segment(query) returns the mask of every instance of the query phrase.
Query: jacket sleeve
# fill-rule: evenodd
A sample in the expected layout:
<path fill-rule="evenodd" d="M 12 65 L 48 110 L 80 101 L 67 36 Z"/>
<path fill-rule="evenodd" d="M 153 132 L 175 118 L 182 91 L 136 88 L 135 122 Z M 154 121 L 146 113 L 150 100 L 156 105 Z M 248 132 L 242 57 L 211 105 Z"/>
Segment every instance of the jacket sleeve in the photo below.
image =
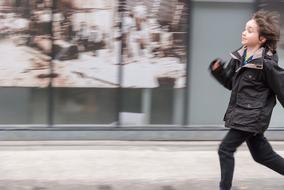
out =
<path fill-rule="evenodd" d="M 213 65 L 216 60 L 212 61 L 209 67 L 209 69 L 214 78 L 221 84 L 226 88 L 229 90 L 232 90 L 232 79 L 235 72 L 235 63 L 233 59 L 231 59 L 229 63 L 228 63 L 226 67 L 225 64 L 222 60 L 221 62 L 221 66 L 213 71 L 212 68 Z"/>
<path fill-rule="evenodd" d="M 265 75 L 266 79 L 268 85 L 275 94 L 277 98 L 283 107 L 284 107 L 284 69 L 278 66 L 276 63 L 272 62 L 268 62 L 264 68 Z"/>

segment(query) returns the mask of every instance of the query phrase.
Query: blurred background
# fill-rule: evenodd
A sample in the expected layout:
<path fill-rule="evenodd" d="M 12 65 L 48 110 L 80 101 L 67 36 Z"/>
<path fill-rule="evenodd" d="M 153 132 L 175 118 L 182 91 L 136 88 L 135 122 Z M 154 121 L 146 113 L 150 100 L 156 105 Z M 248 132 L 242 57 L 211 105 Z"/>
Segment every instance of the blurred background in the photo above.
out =
<path fill-rule="evenodd" d="M 283 15 L 284 1 L 268 0 L 159 0 L 56 0 L 0 0 L 0 53 L 1 57 L 0 70 L 0 130 L 20 129 L 47 130 L 59 129 L 63 131 L 71 128 L 76 131 L 87 130 L 133 130 L 139 135 L 140 131 L 181 131 L 175 135 L 182 137 L 184 132 L 199 131 L 208 134 L 199 138 L 205 140 L 214 139 L 216 131 L 223 130 L 223 115 L 227 106 L 230 93 L 216 82 L 208 73 L 209 62 L 218 56 L 226 60 L 230 59 L 229 53 L 241 46 L 240 40 L 245 24 L 257 9 L 266 9 L 278 11 L 281 15 L 281 37 L 278 50 L 280 66 L 284 67 L 284 20 Z M 284 131 L 283 109 L 278 103 L 273 114 L 271 130 Z"/>

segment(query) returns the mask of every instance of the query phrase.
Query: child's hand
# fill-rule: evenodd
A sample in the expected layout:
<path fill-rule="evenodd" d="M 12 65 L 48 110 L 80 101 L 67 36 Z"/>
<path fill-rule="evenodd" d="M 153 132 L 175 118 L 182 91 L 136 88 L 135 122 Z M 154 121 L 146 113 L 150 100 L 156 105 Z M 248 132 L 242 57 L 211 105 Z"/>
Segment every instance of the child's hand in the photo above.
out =
<path fill-rule="evenodd" d="M 221 59 L 216 59 L 211 62 L 211 67 L 212 71 L 216 70 L 217 69 L 221 66 L 221 61 L 222 63 Z"/>
<path fill-rule="evenodd" d="M 213 71 L 220 67 L 220 63 L 219 62 L 215 62 L 212 67 L 212 69 Z"/>

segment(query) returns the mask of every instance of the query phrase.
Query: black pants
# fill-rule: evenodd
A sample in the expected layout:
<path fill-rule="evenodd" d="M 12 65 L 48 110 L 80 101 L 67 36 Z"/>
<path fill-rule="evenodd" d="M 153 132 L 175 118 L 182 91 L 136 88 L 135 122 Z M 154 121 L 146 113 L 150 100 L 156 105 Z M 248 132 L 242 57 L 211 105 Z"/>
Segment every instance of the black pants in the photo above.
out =
<path fill-rule="evenodd" d="M 220 163 L 221 171 L 221 177 L 220 186 L 226 190 L 231 188 L 232 184 L 234 168 L 234 153 L 239 146 L 245 141 L 254 160 L 259 163 L 279 173 L 280 174 L 284 175 L 284 159 L 276 153 L 273 150 L 271 146 L 263 134 L 255 134 L 248 132 L 232 129 L 230 129 L 220 145 L 218 151 Z"/>

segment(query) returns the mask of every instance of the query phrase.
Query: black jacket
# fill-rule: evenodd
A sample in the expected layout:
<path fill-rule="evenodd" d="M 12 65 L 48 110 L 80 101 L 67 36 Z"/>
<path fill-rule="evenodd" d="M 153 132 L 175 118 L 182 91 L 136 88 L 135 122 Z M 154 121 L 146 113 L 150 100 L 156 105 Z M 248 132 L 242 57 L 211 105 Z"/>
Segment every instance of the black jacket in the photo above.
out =
<path fill-rule="evenodd" d="M 230 101 L 224 117 L 225 127 L 232 128 L 255 133 L 262 133 L 267 129 L 270 122 L 272 111 L 276 103 L 276 96 L 284 108 L 284 70 L 278 66 L 278 57 L 276 52 L 273 53 L 265 48 L 261 48 L 253 55 L 253 59 L 243 66 L 243 53 L 244 49 L 243 47 L 231 54 L 232 58 L 226 67 L 224 63 L 220 64 L 223 65 L 212 72 L 211 68 L 213 61 L 210 65 L 210 69 L 213 76 L 225 87 L 231 91 Z"/>

